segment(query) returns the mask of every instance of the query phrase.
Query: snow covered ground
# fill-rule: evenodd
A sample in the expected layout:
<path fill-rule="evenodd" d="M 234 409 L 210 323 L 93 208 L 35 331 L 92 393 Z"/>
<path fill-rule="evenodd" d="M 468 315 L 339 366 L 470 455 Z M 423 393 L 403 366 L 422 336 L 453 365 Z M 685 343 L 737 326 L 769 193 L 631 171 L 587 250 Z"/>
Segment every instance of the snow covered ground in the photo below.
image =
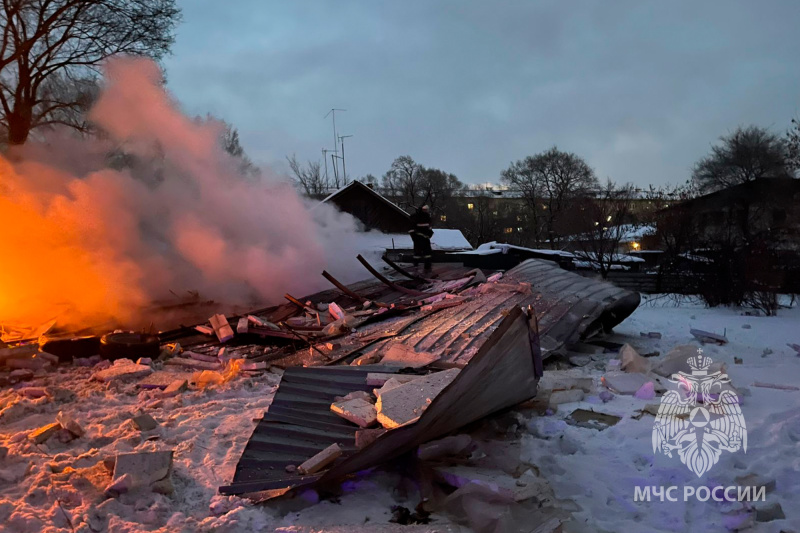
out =
<path fill-rule="evenodd" d="M 321 530 L 343 524 L 352 532 L 388 522 L 393 504 L 413 509 L 420 499 L 417 487 L 409 479 L 391 471 L 380 471 L 348 484 L 340 497 L 321 501 L 313 490 L 291 499 L 254 505 L 240 498 L 219 496 L 216 488 L 228 482 L 257 418 L 267 409 L 279 380 L 276 374 L 238 378 L 227 384 L 163 399 L 132 384 L 105 384 L 89 381 L 92 370 L 68 365 L 30 381 L 27 386 L 46 387 L 50 395 L 37 399 L 23 396 L 18 388 L 0 391 L 0 532 L 141 531 L 262 531 L 306 527 Z M 723 453 L 719 463 L 700 480 L 676 459 L 653 454 L 651 441 L 654 417 L 630 418 L 645 405 L 657 402 L 616 395 L 605 404 L 599 399 L 601 369 L 616 353 L 598 354 L 590 365 L 573 369 L 595 377 L 595 389 L 583 402 L 560 405 L 557 414 L 541 417 L 521 408 L 514 416 L 521 424 L 511 433 L 521 462 L 537 469 L 548 480 L 557 497 L 574 516 L 564 530 L 622 532 L 723 531 L 744 520 L 748 504 L 696 500 L 634 502 L 635 486 L 730 486 L 749 473 L 775 485 L 763 502 L 751 504 L 760 509 L 779 502 L 786 519 L 755 523 L 751 531 L 800 531 L 800 509 L 793 504 L 800 492 L 800 392 L 753 387 L 755 381 L 800 386 L 800 358 L 786 343 L 799 343 L 800 309 L 783 310 L 775 318 L 744 316 L 734 309 L 709 309 L 683 301 L 678 308 L 667 298 L 643 305 L 615 330 L 611 342 L 629 342 L 642 353 L 661 352 L 661 357 L 678 344 L 698 344 L 688 332 L 691 327 L 727 334 L 730 343 L 724 346 L 705 345 L 705 354 L 725 363 L 733 384 L 745 395 L 742 407 L 749 435 L 747 452 Z M 111 476 L 102 461 L 122 452 L 174 449 L 173 495 L 123 493 L 118 499 L 102 496 Z M 52 422 L 60 410 L 78 420 L 87 435 L 65 443 L 55 437 L 37 446 L 26 438 L 32 430 Z M 602 431 L 568 425 L 563 419 L 578 406 L 622 417 L 619 423 Z M 159 427 L 145 433 L 135 429 L 128 418 L 142 410 L 159 421 Z M 436 515 L 430 530 L 450 524 L 446 516 Z M 662 339 L 642 338 L 638 332 L 661 331 Z"/>
<path fill-rule="evenodd" d="M 341 524 L 388 523 L 393 505 L 413 507 L 420 500 L 415 488 L 395 474 L 379 472 L 353 483 L 338 502 L 321 501 L 313 491 L 292 500 L 257 506 L 241 498 L 219 496 L 216 489 L 232 479 L 235 467 L 255 424 L 269 405 L 280 376 L 270 373 L 257 377 L 241 377 L 229 383 L 200 391 L 188 391 L 175 398 L 160 399 L 154 391 L 141 391 L 133 384 L 104 384 L 88 381 L 92 370 L 69 365 L 29 384 L 48 388 L 52 396 L 29 400 L 11 389 L 0 392 L 0 447 L 6 448 L 7 456 L 0 459 L 0 532 L 38 533 L 107 531 L 112 532 L 166 531 L 173 532 L 217 531 L 234 532 L 271 531 L 281 527 Z M 173 495 L 131 493 L 108 499 L 102 493 L 112 478 L 102 461 L 121 453 L 174 449 Z M 32 430 L 52 422 L 60 410 L 77 420 L 87 435 L 65 443 L 55 436 L 43 444 L 32 444 L 27 437 Z M 140 412 L 148 412 L 160 425 L 147 433 L 136 430 L 129 419 Z"/>
<path fill-rule="evenodd" d="M 746 452 L 723 453 L 718 464 L 700 479 L 675 458 L 653 454 L 651 439 L 654 417 L 647 415 L 638 420 L 631 418 L 638 409 L 660 400 L 639 400 L 629 396 L 616 396 L 606 404 L 595 395 L 587 395 L 585 402 L 560 405 L 556 415 L 528 419 L 528 435 L 523 437 L 523 460 L 538 465 L 559 498 L 572 500 L 581 507 L 568 531 L 649 532 L 724 531 L 747 525 L 747 508 L 767 508 L 777 501 L 787 518 L 768 522 L 756 522 L 748 531 L 800 531 L 800 508 L 795 504 L 800 491 L 800 391 L 777 390 L 752 386 L 756 381 L 800 387 L 800 358 L 786 343 L 799 343 L 800 309 L 782 310 L 777 317 L 743 316 L 741 310 L 721 308 L 709 309 L 683 301 L 678 307 L 671 298 L 662 298 L 643 305 L 616 329 L 610 340 L 630 343 L 641 353 L 661 352 L 661 357 L 677 344 L 701 345 L 689 334 L 690 327 L 720 333 L 726 331 L 730 342 L 725 346 L 705 345 L 704 354 L 725 363 L 733 385 L 744 394 L 741 410 L 746 421 L 749 441 Z M 776 487 L 767 493 L 765 502 L 742 503 L 689 500 L 685 503 L 680 493 L 677 502 L 666 501 L 634 502 L 635 487 L 662 486 L 722 487 L 752 484 L 736 480 L 753 473 L 764 482 L 774 481 Z M 578 407 L 623 417 L 618 424 L 601 431 L 568 425 L 563 418 Z M 640 332 L 662 332 L 662 339 L 642 338 Z M 591 372 L 598 382 L 603 372 L 594 368 Z M 742 359 L 742 364 L 734 364 L 734 357 Z"/>

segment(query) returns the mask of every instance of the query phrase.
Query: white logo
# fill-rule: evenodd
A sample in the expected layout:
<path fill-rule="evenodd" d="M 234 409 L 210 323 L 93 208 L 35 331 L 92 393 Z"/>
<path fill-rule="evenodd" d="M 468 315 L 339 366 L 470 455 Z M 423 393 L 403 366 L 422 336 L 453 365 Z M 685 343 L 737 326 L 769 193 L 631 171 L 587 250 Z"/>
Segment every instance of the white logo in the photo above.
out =
<path fill-rule="evenodd" d="M 671 381 L 678 384 L 678 390 L 671 390 L 663 395 L 658 414 L 655 421 L 652 436 L 653 452 L 661 451 L 671 459 L 673 451 L 677 451 L 680 461 L 699 477 L 717 463 L 722 451 L 736 452 L 741 448 L 747 451 L 747 431 L 736 392 L 724 386 L 730 382 L 728 376 L 720 371 L 709 373 L 711 358 L 702 355 L 702 349 L 698 349 L 698 355 L 687 359 L 692 374 L 681 372 L 672 375 Z"/>

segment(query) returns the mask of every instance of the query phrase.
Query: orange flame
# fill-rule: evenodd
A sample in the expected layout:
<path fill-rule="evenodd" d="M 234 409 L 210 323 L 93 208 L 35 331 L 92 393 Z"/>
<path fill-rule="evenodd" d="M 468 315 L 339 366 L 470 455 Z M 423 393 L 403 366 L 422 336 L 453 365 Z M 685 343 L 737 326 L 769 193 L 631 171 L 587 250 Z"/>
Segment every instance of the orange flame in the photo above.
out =
<path fill-rule="evenodd" d="M 102 218 L 81 220 L 77 215 L 89 215 L 81 204 L 81 183 L 69 183 L 63 193 L 45 194 L 30 189 L 30 184 L 17 174 L 7 160 L 0 156 L 0 224 L 2 239 L 2 259 L 0 263 L 0 326 L 36 326 L 58 316 L 62 323 L 97 320 L 109 317 L 125 317 L 127 313 L 122 302 L 140 302 L 142 297 L 132 280 L 136 280 L 137 272 L 129 263 L 113 261 L 113 257 L 104 256 L 102 249 L 88 250 L 84 241 L 86 232 L 82 224 L 102 224 Z M 92 228 L 104 234 L 103 228 Z M 77 195 L 70 200 L 70 192 Z"/>

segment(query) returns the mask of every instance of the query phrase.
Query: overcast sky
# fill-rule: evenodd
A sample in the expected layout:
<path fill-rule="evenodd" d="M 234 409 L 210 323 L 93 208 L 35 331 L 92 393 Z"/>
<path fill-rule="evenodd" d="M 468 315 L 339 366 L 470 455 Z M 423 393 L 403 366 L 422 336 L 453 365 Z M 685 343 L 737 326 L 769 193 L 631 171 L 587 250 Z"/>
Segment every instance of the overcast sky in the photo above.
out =
<path fill-rule="evenodd" d="M 371 173 L 380 178 L 396 156 L 407 154 L 426 166 L 441 168 L 470 183 L 497 182 L 500 171 L 512 161 L 556 146 L 584 157 L 600 176 L 642 185 L 684 182 L 693 164 L 719 136 L 742 124 L 757 124 L 783 133 L 800 110 L 800 1 L 536 1 L 400 0 L 394 1 L 186 0 L 172 56 L 165 61 L 170 88 L 189 113 L 203 115 L 210 112 L 236 125 L 248 154 L 259 163 L 281 166 L 287 153 L 303 159 L 317 159 L 334 144 L 331 121 L 322 118 L 332 106 L 348 110 L 337 115 L 337 131 L 355 136 L 346 140 L 347 169 L 352 178 Z"/>

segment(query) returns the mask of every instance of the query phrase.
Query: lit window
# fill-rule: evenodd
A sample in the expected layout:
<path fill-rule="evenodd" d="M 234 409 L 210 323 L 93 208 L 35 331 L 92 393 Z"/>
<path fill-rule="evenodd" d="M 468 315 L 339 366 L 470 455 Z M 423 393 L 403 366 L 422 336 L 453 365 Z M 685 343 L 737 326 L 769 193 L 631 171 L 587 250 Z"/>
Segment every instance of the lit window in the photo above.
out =
<path fill-rule="evenodd" d="M 447 216 L 445 215 L 441 215 L 440 217 L 440 221 L 445 222 L 446 222 L 447 218 Z"/>
<path fill-rule="evenodd" d="M 506 227 L 504 230 L 505 233 L 508 234 L 512 233 L 513 232 L 513 228 L 509 227 Z"/>
<path fill-rule="evenodd" d="M 467 206 L 468 209 L 471 210 L 474 208 L 474 204 L 472 203 L 468 203 Z"/>
<path fill-rule="evenodd" d="M 517 230 L 519 232 L 523 232 L 523 228 L 522 227 L 518 227 Z"/>
<path fill-rule="evenodd" d="M 636 242 L 632 242 L 631 245 L 634 250 L 639 250 L 640 246 L 640 243 Z"/>
<path fill-rule="evenodd" d="M 493 211 L 493 215 L 496 216 L 498 215 L 498 211 L 494 210 L 496 211 Z"/>

